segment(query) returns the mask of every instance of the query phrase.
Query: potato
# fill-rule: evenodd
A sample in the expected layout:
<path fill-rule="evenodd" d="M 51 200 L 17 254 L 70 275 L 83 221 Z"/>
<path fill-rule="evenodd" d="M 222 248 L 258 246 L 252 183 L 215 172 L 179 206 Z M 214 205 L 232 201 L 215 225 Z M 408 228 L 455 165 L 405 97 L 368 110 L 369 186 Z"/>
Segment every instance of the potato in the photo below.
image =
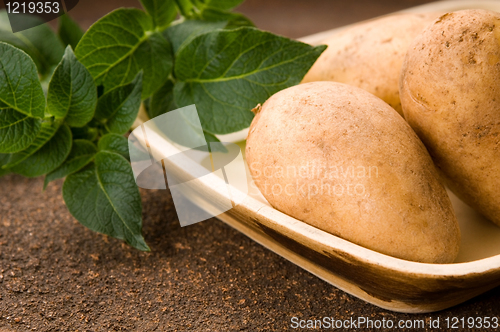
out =
<path fill-rule="evenodd" d="M 400 86 L 403 109 L 406 119 L 427 147 L 446 183 L 453 192 L 472 207 L 500 226 L 500 14 L 483 10 L 465 10 L 444 15 L 418 37 L 411 46 L 402 69 Z"/>
<path fill-rule="evenodd" d="M 322 54 L 306 75 L 302 82 L 323 81 L 335 81 L 345 83 L 359 87 L 381 98 L 402 115 L 398 84 L 402 64 L 407 50 L 412 40 L 428 25 L 440 15 L 436 13 L 430 14 L 399 14 L 378 19 L 354 26 L 333 36 L 325 41 L 328 46 L 327 50 Z"/>
<path fill-rule="evenodd" d="M 431 159 L 422 143 L 401 116 L 383 101 L 362 89 L 335 82 L 314 82 L 289 88 L 274 95 L 259 109 L 250 127 L 246 149 L 246 158 L 252 175 L 258 188 L 273 207 L 291 216 L 323 230 L 370 249 L 399 258 L 416 261 L 435 263 L 449 263 L 455 260 L 459 247 L 460 235 L 457 221 L 448 196 L 439 179 Z"/>

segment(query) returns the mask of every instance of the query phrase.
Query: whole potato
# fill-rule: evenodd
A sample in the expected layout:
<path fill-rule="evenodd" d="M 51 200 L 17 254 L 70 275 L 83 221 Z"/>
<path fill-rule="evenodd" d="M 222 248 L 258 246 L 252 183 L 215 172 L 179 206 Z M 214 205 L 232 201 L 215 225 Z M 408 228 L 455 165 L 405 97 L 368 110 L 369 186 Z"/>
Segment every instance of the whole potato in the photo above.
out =
<path fill-rule="evenodd" d="M 305 77 L 302 82 L 323 81 L 335 81 L 345 83 L 359 87 L 381 98 L 402 115 L 398 85 L 401 68 L 406 52 L 412 40 L 428 25 L 440 15 L 436 13 L 430 14 L 399 14 L 378 19 L 354 26 L 334 35 L 322 43 L 328 45 L 327 50 L 321 55 Z"/>
<path fill-rule="evenodd" d="M 400 85 L 402 102 L 405 118 L 427 147 L 446 183 L 454 193 L 495 223 L 500 225 L 500 13 L 482 10 L 465 10 L 444 15 L 415 39 L 407 55 L 402 71 Z"/>
<path fill-rule="evenodd" d="M 431 159 L 422 143 L 401 116 L 383 101 L 362 89 L 335 82 L 314 82 L 289 88 L 274 95 L 257 111 L 247 138 L 246 157 L 252 176 L 263 195 L 274 208 L 316 227 L 370 249 L 399 258 L 416 261 L 435 263 L 449 263 L 454 261 L 459 250 L 460 235 L 457 220 L 446 192 L 439 180 Z"/>

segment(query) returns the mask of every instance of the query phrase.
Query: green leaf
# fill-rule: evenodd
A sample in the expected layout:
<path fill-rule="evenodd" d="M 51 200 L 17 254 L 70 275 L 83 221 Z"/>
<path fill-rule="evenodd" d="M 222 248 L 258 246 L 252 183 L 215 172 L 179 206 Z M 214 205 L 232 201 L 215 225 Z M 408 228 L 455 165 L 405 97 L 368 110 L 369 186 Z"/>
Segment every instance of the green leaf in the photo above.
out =
<path fill-rule="evenodd" d="M 177 53 L 175 67 L 175 75 L 180 82 L 176 83 L 174 89 L 174 100 L 178 107 L 196 104 L 203 129 L 213 134 L 225 134 L 241 130 L 249 126 L 253 118 L 252 110 L 257 104 L 262 103 L 275 93 L 281 90 L 300 83 L 304 75 L 327 46 L 312 46 L 252 28 L 241 28 L 234 30 L 217 30 L 196 37 L 189 43 L 182 46 Z"/>
<path fill-rule="evenodd" d="M 91 162 L 97 152 L 97 149 L 93 143 L 89 141 L 85 140 L 74 140 L 71 150 L 67 158 L 62 165 L 53 171 L 46 175 L 44 182 L 44 190 L 49 183 L 57 179 L 63 178 L 80 170 Z"/>
<path fill-rule="evenodd" d="M 42 118 L 44 116 L 45 104 L 45 98 L 38 76 L 35 65 L 29 56 L 21 50 L 11 45 L 4 43 L 0 43 L 0 108 L 12 108 L 20 112 L 30 116 Z"/>
<path fill-rule="evenodd" d="M 41 125 L 41 121 L 18 112 L 12 109 L 4 109 L 0 111 L 0 153 L 14 153 L 25 149 L 32 144 L 40 130 Z"/>
<path fill-rule="evenodd" d="M 61 62 L 53 74 L 49 87 L 47 99 L 48 112 L 58 118 L 65 118 L 65 122 L 69 125 L 75 127 L 81 127 L 87 124 L 93 117 L 97 102 L 97 90 L 92 77 L 88 71 L 76 58 L 70 46 L 68 46 Z"/>
<path fill-rule="evenodd" d="M 63 42 L 64 46 L 70 45 L 74 49 L 76 48 L 78 43 L 83 36 L 83 32 L 79 25 L 67 14 L 63 14 L 59 19 L 59 25 L 58 34 L 61 41 Z"/>
<path fill-rule="evenodd" d="M 152 17 L 154 26 L 162 30 L 168 26 L 175 18 L 177 14 L 177 8 L 174 0 L 140 0 L 142 5 L 149 15 Z"/>
<path fill-rule="evenodd" d="M 212 8 L 208 8 L 203 11 L 201 15 L 202 19 L 209 21 L 223 21 L 227 22 L 225 29 L 232 29 L 247 26 L 252 27 L 254 26 L 253 22 L 248 18 L 242 14 L 223 11 L 218 9 Z"/>
<path fill-rule="evenodd" d="M 171 42 L 174 54 L 176 54 L 182 44 L 191 42 L 190 41 L 199 35 L 218 29 L 231 29 L 243 26 L 253 26 L 253 23 L 247 18 L 241 14 L 235 13 L 224 12 L 213 9 L 208 9 L 201 14 L 203 19 L 190 19 L 178 24 L 173 25 L 164 31 L 163 35 Z"/>
<path fill-rule="evenodd" d="M 149 118 L 152 119 L 173 110 L 177 109 L 173 99 L 173 90 L 174 84 L 170 79 L 161 89 L 151 96 L 148 105 L 147 110 Z M 203 131 L 204 137 L 206 142 L 220 142 L 218 138 L 211 134 Z M 227 149 L 221 145 L 217 145 L 215 149 L 221 152 L 227 152 Z M 198 131 L 194 130 L 188 134 L 196 136 L 199 135 Z M 169 133 L 164 133 L 166 135 L 175 141 L 176 135 L 169 135 Z M 188 128 L 192 128 L 192 125 L 182 127 Z M 187 118 L 186 121 L 188 123 L 190 122 Z M 208 146 L 209 150 L 211 149 L 209 144 Z M 204 151 L 204 147 L 200 148 Z"/>
<path fill-rule="evenodd" d="M 41 127 L 33 142 L 25 149 L 16 153 L 12 154 L 8 164 L 9 165 L 5 166 L 10 168 L 15 166 L 27 159 L 45 145 L 56 133 L 60 126 L 59 122 L 54 123 L 50 121 L 45 121 L 41 123 Z"/>
<path fill-rule="evenodd" d="M 0 152 L 0 177 L 1 177 L 10 173 L 10 170 L 6 169 L 2 169 L 1 167 L 6 164 L 7 164 L 9 159 L 10 159 L 10 155 L 8 154 L 1 154 Z"/>
<path fill-rule="evenodd" d="M 179 9 L 180 13 L 183 17 L 190 18 L 196 17 L 198 13 L 198 9 L 195 6 L 191 0 L 175 0 L 176 4 Z"/>
<path fill-rule="evenodd" d="M 203 131 L 200 125 L 199 116 L 197 112 L 192 112 L 196 109 L 195 105 L 189 105 L 186 110 L 181 110 L 172 116 L 166 115 L 161 115 L 149 121 L 150 125 L 156 126 L 157 134 L 164 135 L 174 142 L 186 147 L 194 147 L 195 150 L 207 151 L 207 142 L 220 142 L 217 137 L 207 132 Z M 221 144 L 215 146 L 215 151 L 220 151 L 225 152 L 228 150 Z M 211 149 L 210 144 L 208 148 L 209 152 Z"/>
<path fill-rule="evenodd" d="M 172 26 L 165 30 L 164 34 L 171 42 L 174 54 L 176 54 L 178 50 L 183 43 L 188 43 L 197 36 L 218 29 L 223 29 L 227 25 L 228 21 L 211 22 L 200 20 L 187 20 L 183 22 Z"/>
<path fill-rule="evenodd" d="M 22 14 L 16 14 L 20 20 L 20 16 L 27 25 L 35 27 L 13 34 L 7 14 L 5 10 L 0 10 L 0 41 L 6 42 L 19 48 L 26 52 L 33 60 L 42 76 L 47 75 L 52 67 L 58 64 L 64 52 L 64 46 L 53 31 L 48 24 L 34 25 L 42 23 L 42 19 L 34 15 Z"/>
<path fill-rule="evenodd" d="M 95 156 L 95 166 L 68 176 L 63 184 L 63 197 L 70 212 L 80 223 L 94 231 L 124 240 L 137 249 L 145 251 L 150 251 L 142 236 L 142 209 L 141 200 L 138 188 L 135 182 L 131 166 L 124 157 L 114 153 L 102 151 Z"/>
<path fill-rule="evenodd" d="M 51 81 L 53 74 L 55 71 L 57 67 L 58 66 L 55 66 L 51 68 L 50 72 L 46 74 L 43 78 L 40 78 L 40 81 L 45 98 L 46 97 L 48 93 L 50 81 Z"/>
<path fill-rule="evenodd" d="M 142 72 L 140 72 L 132 83 L 115 88 L 106 93 L 100 98 L 99 98 L 95 114 L 96 119 L 103 122 L 107 130 L 112 133 L 123 134 L 127 132 L 134 122 L 140 109 L 141 100 L 142 78 Z"/>
<path fill-rule="evenodd" d="M 161 88 L 150 97 L 148 104 L 147 110 L 150 120 L 160 115 L 177 108 L 174 102 L 173 90 L 174 84 L 172 80 L 168 80 Z"/>
<path fill-rule="evenodd" d="M 128 160 L 130 160 L 128 141 L 127 138 L 118 134 L 111 133 L 105 135 L 100 139 L 98 143 L 98 147 L 99 151 L 107 151 L 116 153 L 121 155 Z"/>
<path fill-rule="evenodd" d="M 98 130 L 89 126 L 86 126 L 78 128 L 74 127 L 71 128 L 72 134 L 74 139 L 83 139 L 91 141 L 93 141 L 97 138 L 98 134 Z"/>
<path fill-rule="evenodd" d="M 154 27 L 151 17 L 141 10 L 133 9 L 119 9 L 103 17 L 90 28 L 83 37 L 77 47 L 75 53 L 80 62 L 86 66 L 95 80 L 97 85 L 104 84 L 105 91 L 130 82 L 142 69 L 144 73 L 144 85 L 141 99 L 145 99 L 161 87 L 167 79 L 172 70 L 173 60 L 171 45 L 161 34 L 153 31 Z"/>
<path fill-rule="evenodd" d="M 211 134 L 204 131 L 204 136 L 207 143 L 208 148 L 209 152 L 228 152 L 227 148 L 225 148 L 225 146 L 221 144 L 219 144 L 212 146 L 211 147 L 210 142 L 215 142 L 220 143 L 220 140 L 215 136 Z"/>
<path fill-rule="evenodd" d="M 51 139 L 37 151 L 22 162 L 18 164 L 13 168 L 10 169 L 16 173 L 28 177 L 37 177 L 51 172 L 60 166 L 68 156 L 71 150 L 72 144 L 72 138 L 70 128 L 66 125 L 62 125 Z"/>

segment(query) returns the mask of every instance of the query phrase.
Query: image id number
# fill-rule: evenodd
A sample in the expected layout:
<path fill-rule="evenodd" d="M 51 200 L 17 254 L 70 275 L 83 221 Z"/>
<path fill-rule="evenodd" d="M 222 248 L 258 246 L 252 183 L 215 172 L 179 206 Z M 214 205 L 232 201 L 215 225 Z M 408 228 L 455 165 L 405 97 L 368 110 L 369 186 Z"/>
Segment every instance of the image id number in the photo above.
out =
<path fill-rule="evenodd" d="M 11 2 L 6 3 L 7 13 L 10 14 L 23 14 L 27 13 L 34 14 L 34 13 L 41 14 L 43 13 L 48 14 L 58 14 L 60 11 L 60 4 L 57 2 L 29 2 L 27 3 Z"/>
<path fill-rule="evenodd" d="M 462 317 L 461 318 L 455 317 L 445 317 L 446 327 L 449 329 L 461 329 L 470 328 L 489 329 L 491 328 L 496 329 L 500 326 L 498 317 L 470 317 L 466 318 Z"/>

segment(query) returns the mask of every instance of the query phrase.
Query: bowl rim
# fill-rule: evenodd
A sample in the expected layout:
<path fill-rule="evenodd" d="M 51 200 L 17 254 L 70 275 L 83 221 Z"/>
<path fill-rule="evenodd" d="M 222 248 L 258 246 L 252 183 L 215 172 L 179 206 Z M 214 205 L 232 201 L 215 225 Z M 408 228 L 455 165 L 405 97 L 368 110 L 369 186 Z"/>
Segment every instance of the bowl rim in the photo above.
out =
<path fill-rule="evenodd" d="M 284 213 L 233 187 L 230 191 L 235 201 L 242 202 L 233 208 L 242 211 L 251 211 L 262 218 L 272 222 L 275 227 L 285 228 L 293 234 L 296 240 L 303 238 L 308 238 L 333 251 L 340 251 L 354 257 L 365 264 L 374 265 L 390 270 L 417 275 L 421 277 L 428 277 L 435 278 L 452 276 L 456 277 L 474 274 L 480 275 L 500 271 L 500 254 L 468 262 L 441 264 L 414 262 L 390 256 L 361 246 L 319 229 Z M 210 192 L 214 200 L 221 199 L 231 199 L 226 191 L 221 189 L 226 188 L 226 181 L 211 173 L 203 177 L 195 179 L 201 191 Z M 172 155 L 182 151 L 156 133 L 150 132 L 152 136 L 148 133 L 148 142 L 141 142 L 152 149 L 157 156 L 168 149 Z M 169 167 L 174 167 L 176 172 L 191 178 L 186 169 L 170 163 Z M 144 123 L 148 116 L 143 113 L 136 123 L 137 127 Z M 162 150 L 158 149 L 156 144 L 148 144 L 153 141 L 162 143 Z"/>
<path fill-rule="evenodd" d="M 275 226 L 284 227 L 296 235 L 296 239 L 309 238 L 327 248 L 349 254 L 365 264 L 370 265 L 376 265 L 381 268 L 397 272 L 435 279 L 451 277 L 459 277 L 488 274 L 500 271 L 500 254 L 472 261 L 466 262 L 444 264 L 422 263 L 397 258 L 371 250 L 321 230 L 304 222 L 287 215 L 238 190 L 237 195 L 245 195 L 245 199 L 238 199 L 241 203 L 234 208 L 248 209 L 275 223 Z M 445 0 L 425 4 L 352 24 L 297 39 L 303 42 L 314 45 L 318 45 L 327 37 L 353 25 L 391 15 L 402 13 L 423 13 L 431 11 L 453 11 L 470 8 L 481 8 L 500 11 L 500 0 Z M 225 187 L 226 183 L 214 174 L 209 174 L 197 180 L 204 190 L 215 193 L 222 198 L 231 198 L 217 189 Z M 142 107 L 140 113 L 132 128 L 139 127 L 150 119 Z M 178 149 L 163 138 L 163 144 L 169 148 Z M 248 129 L 230 137 L 237 138 L 246 133 Z M 140 143 L 147 145 L 154 149 L 156 148 L 145 141 Z M 235 141 L 235 139 L 223 140 L 226 141 Z M 184 172 L 183 168 L 177 171 Z"/>

